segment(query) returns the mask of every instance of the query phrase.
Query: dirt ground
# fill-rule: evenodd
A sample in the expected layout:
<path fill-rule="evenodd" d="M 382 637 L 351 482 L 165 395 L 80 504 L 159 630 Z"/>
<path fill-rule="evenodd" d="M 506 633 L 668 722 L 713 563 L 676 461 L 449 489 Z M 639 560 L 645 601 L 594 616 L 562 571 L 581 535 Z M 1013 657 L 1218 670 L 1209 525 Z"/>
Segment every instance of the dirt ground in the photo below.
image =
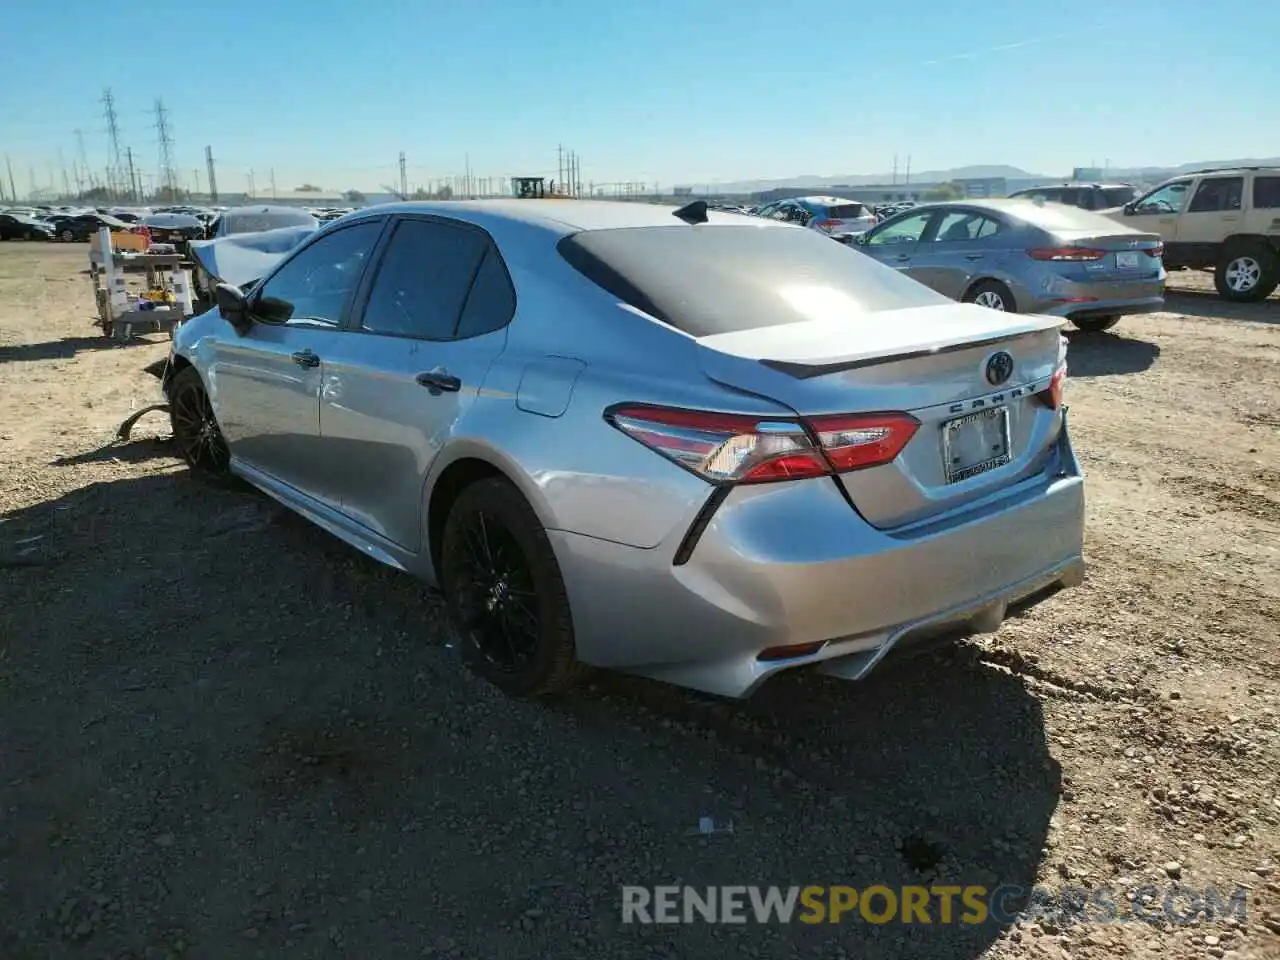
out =
<path fill-rule="evenodd" d="M 531 957 L 1274 958 L 1280 953 L 1280 300 L 1239 307 L 1219 302 L 1203 276 L 1174 275 L 1166 313 L 1124 320 L 1111 334 L 1073 336 L 1067 394 L 1076 446 L 1088 472 L 1088 581 L 1010 622 L 997 634 L 852 684 L 810 675 L 783 676 L 742 704 L 605 674 L 564 704 L 513 703 L 466 675 L 441 637 L 436 599 L 250 491 L 214 489 L 189 478 L 169 450 L 165 417 L 144 418 L 130 443 L 111 443 L 121 419 L 156 398 L 158 383 L 142 369 L 168 351 L 163 337 L 118 347 L 96 333 L 84 246 L 2 243 L 0 256 L 0 958 L 59 957 Z M 1091 890 L 1117 903 L 1115 923 L 1034 898 L 1022 920 L 963 924 L 622 925 L 620 885 L 971 884 Z M 1184 918 L 1207 888 L 1245 897 L 1245 907 L 1173 923 L 1159 911 L 1167 897 Z M 733 832 L 700 838 L 691 832 L 703 815 L 733 823 Z"/>

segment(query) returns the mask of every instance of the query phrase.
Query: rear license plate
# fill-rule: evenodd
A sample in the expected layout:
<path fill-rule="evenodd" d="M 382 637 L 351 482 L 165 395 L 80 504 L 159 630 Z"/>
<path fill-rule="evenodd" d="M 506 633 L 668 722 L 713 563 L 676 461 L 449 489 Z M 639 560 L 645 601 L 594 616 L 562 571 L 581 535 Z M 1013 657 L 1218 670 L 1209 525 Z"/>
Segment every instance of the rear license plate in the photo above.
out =
<path fill-rule="evenodd" d="M 1126 252 L 1117 252 L 1115 256 L 1117 269 L 1137 269 L 1140 265 L 1140 254 L 1135 251 L 1128 251 Z"/>
<path fill-rule="evenodd" d="M 946 482 L 951 483 L 959 482 L 1009 463 L 1009 420 L 1007 407 L 996 407 L 957 418 L 942 424 L 942 442 Z"/>

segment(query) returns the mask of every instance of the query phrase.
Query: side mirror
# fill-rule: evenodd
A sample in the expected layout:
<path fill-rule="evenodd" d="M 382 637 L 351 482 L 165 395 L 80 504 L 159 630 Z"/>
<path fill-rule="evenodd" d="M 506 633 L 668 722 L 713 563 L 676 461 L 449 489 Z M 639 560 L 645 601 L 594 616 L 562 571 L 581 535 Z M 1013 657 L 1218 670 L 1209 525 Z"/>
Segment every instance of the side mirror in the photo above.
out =
<path fill-rule="evenodd" d="M 1124 215 L 1129 216 L 1133 215 L 1135 211 L 1137 201 L 1131 201 L 1123 205 L 1123 211 Z"/>
<path fill-rule="evenodd" d="M 219 312 L 232 326 L 239 334 L 244 335 L 251 329 L 253 322 L 249 312 L 247 300 L 243 292 L 236 286 L 225 283 L 217 283 L 215 290 L 215 299 Z"/>

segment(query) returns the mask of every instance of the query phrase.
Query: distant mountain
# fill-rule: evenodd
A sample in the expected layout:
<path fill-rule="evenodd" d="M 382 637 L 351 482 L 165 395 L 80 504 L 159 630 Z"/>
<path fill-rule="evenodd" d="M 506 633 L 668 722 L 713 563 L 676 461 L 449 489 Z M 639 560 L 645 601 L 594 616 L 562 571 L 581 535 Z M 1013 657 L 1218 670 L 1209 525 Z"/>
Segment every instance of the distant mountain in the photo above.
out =
<path fill-rule="evenodd" d="M 704 184 L 713 192 L 736 193 L 752 193 L 785 186 L 806 187 L 858 186 L 890 184 L 896 181 L 893 172 L 873 174 L 818 175 L 812 174 L 789 178 Z M 946 170 L 911 170 L 910 183 L 936 183 L 959 179 L 994 178 L 1001 177 L 1012 180 L 1053 181 L 1053 177 L 1030 172 L 1008 165 L 972 165 Z M 897 173 L 896 182 L 905 184 L 907 172 L 904 166 Z M 689 184 L 697 188 L 705 185 Z"/>
<path fill-rule="evenodd" d="M 688 184 L 698 190 L 704 187 L 714 193 L 754 193 L 781 187 L 814 188 L 820 187 L 881 185 L 906 182 L 906 169 L 900 168 L 895 179 L 894 173 L 830 175 L 809 174 L 790 178 L 739 181 L 723 183 Z M 1070 170 L 1053 175 L 1030 172 L 1010 165 L 993 164 L 989 165 L 972 165 L 942 170 L 911 171 L 910 182 L 931 184 L 960 179 L 1003 178 L 1019 185 L 1036 182 L 1049 183 L 1069 179 Z M 1280 157 L 1201 161 L 1172 167 L 1150 166 L 1131 168 L 1107 168 L 1107 179 L 1153 182 L 1183 173 L 1213 167 L 1254 166 L 1280 166 Z"/>

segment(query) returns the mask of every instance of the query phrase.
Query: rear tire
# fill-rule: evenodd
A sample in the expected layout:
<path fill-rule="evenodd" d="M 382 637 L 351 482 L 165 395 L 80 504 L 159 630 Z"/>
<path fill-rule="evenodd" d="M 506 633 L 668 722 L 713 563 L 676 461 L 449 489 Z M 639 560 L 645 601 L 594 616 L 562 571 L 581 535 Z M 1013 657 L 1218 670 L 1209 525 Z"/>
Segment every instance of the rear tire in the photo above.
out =
<path fill-rule="evenodd" d="M 440 581 L 452 627 L 467 667 L 512 697 L 525 698 L 557 694 L 571 687 L 579 674 L 569 602 L 560 569 L 550 542 L 533 509 L 517 489 L 503 477 L 480 480 L 461 491 L 446 520 L 441 543 Z"/>
<path fill-rule="evenodd" d="M 1233 302 L 1256 302 L 1266 299 L 1280 284 L 1280 258 L 1274 250 L 1262 243 L 1237 245 L 1226 250 L 1214 271 L 1215 286 L 1220 297 Z"/>
<path fill-rule="evenodd" d="M 60 235 L 62 240 L 65 242 L 72 242 L 75 238 L 74 232 L 68 229 L 62 231 Z"/>
<path fill-rule="evenodd" d="M 963 298 L 963 302 L 973 303 L 992 309 L 1004 312 L 1017 312 L 1017 307 L 1013 295 L 1007 286 L 999 281 L 991 280 L 983 280 L 973 285 L 966 293 Z"/>
<path fill-rule="evenodd" d="M 1071 323 L 1078 329 L 1084 332 L 1093 333 L 1102 332 L 1110 329 L 1117 325 L 1120 320 L 1120 316 L 1099 316 L 1101 317 L 1072 318 Z"/>

